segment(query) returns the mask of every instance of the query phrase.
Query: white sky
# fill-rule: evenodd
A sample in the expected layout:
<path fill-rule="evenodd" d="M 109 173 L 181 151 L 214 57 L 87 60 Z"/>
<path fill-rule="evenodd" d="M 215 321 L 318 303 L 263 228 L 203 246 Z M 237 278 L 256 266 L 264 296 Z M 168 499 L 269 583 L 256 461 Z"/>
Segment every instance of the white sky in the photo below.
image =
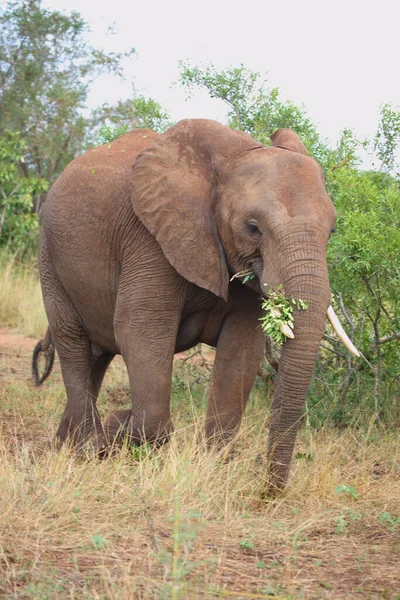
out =
<path fill-rule="evenodd" d="M 282 97 L 304 105 L 323 136 L 335 142 L 344 127 L 351 127 L 359 137 L 375 134 L 381 103 L 400 104 L 400 0 L 263 0 L 186 0 L 145 0 L 140 1 L 114 0 L 45 0 L 45 5 L 54 9 L 79 11 L 89 23 L 92 30 L 90 42 L 107 50 L 122 51 L 134 46 L 139 54 L 126 63 L 127 81 L 121 83 L 115 79 L 103 77 L 95 83 L 90 103 L 96 105 L 106 101 L 114 102 L 129 95 L 133 75 L 137 91 L 153 97 L 169 110 L 174 120 L 189 117 L 203 117 L 224 120 L 225 108 L 221 101 L 209 99 L 205 92 L 196 94 L 190 101 L 185 101 L 184 91 L 170 86 L 178 77 L 178 60 L 187 59 L 194 63 L 211 62 L 218 68 L 243 64 L 252 70 L 268 72 L 269 85 L 279 87 Z M 106 35 L 107 28 L 115 22 L 118 35 Z"/>

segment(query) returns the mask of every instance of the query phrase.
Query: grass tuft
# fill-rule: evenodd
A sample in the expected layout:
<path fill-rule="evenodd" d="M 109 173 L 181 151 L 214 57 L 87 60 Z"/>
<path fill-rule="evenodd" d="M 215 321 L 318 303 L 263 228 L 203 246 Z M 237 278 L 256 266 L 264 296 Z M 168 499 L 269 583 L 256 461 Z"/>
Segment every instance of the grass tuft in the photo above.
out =
<path fill-rule="evenodd" d="M 41 290 L 39 281 L 36 261 L 20 263 L 17 257 L 3 251 L 0 254 L 0 321 L 1 327 L 15 330 L 27 336 L 42 338 L 47 327 L 47 321 L 43 305 Z"/>

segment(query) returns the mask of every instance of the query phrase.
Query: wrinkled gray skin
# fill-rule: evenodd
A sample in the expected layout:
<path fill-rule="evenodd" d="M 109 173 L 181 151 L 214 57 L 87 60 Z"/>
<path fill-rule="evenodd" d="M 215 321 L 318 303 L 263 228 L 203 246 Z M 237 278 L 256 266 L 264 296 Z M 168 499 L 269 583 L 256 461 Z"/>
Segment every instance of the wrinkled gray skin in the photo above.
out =
<path fill-rule="evenodd" d="M 170 388 L 173 355 L 201 342 L 217 347 L 205 427 L 209 439 L 229 439 L 238 428 L 266 343 L 258 321 L 261 314 L 260 291 L 283 284 L 286 295 L 309 302 L 309 310 L 295 312 L 295 338 L 284 343 L 274 397 L 269 442 L 269 493 L 285 487 L 298 425 L 324 327 L 325 314 L 330 300 L 325 248 L 335 219 L 335 210 L 325 190 L 322 172 L 293 131 L 283 129 L 273 134 L 273 146 L 266 149 L 242 132 L 235 132 L 215 122 L 201 119 L 182 121 L 162 135 L 146 130 L 135 130 L 74 160 L 58 179 L 47 197 L 41 230 L 40 251 L 40 275 L 49 326 L 60 360 L 68 401 L 56 435 L 61 444 L 68 438 L 79 448 L 89 441 L 98 450 L 115 434 L 121 423 L 134 442 L 165 441 L 171 431 Z M 115 354 L 123 354 L 129 375 L 133 410 L 112 414 L 103 429 L 95 403 L 106 370 Z M 236 280 L 228 282 L 232 274 L 251 267 L 259 279 L 245 285 Z"/>

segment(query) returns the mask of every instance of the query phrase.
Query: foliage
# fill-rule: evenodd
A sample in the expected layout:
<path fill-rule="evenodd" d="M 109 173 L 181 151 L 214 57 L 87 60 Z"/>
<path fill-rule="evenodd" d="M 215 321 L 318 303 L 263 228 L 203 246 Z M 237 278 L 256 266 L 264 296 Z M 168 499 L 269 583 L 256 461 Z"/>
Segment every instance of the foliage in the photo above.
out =
<path fill-rule="evenodd" d="M 97 143 L 94 145 L 101 145 L 106 144 L 111 142 L 115 139 L 119 137 L 128 131 L 128 125 L 120 125 L 113 127 L 108 125 L 104 125 L 99 132 Z"/>
<path fill-rule="evenodd" d="M 160 133 L 164 132 L 173 124 L 171 120 L 168 111 L 163 109 L 160 104 L 151 98 L 146 98 L 140 95 L 132 99 L 133 117 L 132 121 L 135 127 L 151 129 Z"/>
<path fill-rule="evenodd" d="M 36 214 L 33 213 L 33 197 L 47 189 L 48 185 L 46 180 L 30 176 L 25 178 L 19 167 L 25 160 L 24 154 L 25 144 L 18 133 L 6 132 L 4 136 L 0 137 L 0 246 L 7 245 L 12 252 L 26 253 L 35 248 L 37 243 L 38 225 Z"/>
<path fill-rule="evenodd" d="M 252 280 L 256 278 L 256 275 L 253 273 L 248 273 L 244 278 L 242 282 L 244 284 L 248 281 Z"/>
<path fill-rule="evenodd" d="M 389 513 L 385 511 L 385 512 L 381 514 L 379 518 L 382 523 L 391 531 L 395 531 L 396 529 L 400 530 L 400 516 L 396 517 L 394 517 Z"/>
<path fill-rule="evenodd" d="M 7 4 L 5 9 L 0 12 L 0 135 L 4 135 L 6 130 L 19 131 L 26 144 L 26 157 L 20 168 L 26 177 L 34 176 L 52 182 L 60 172 L 84 147 L 84 140 L 91 119 L 83 115 L 90 84 L 96 76 L 103 72 L 121 75 L 121 58 L 131 54 L 105 53 L 90 46 L 87 41 L 88 25 L 76 11 L 67 14 L 45 8 L 41 0 L 15 0 Z M 35 209 L 39 208 L 44 195 L 36 197 Z"/>
<path fill-rule="evenodd" d="M 114 105 L 103 104 L 100 108 L 95 111 L 95 117 L 98 123 L 103 123 L 106 121 L 111 124 L 104 126 L 111 128 L 116 125 L 116 134 L 120 127 L 122 133 L 133 128 L 147 128 L 162 133 L 172 125 L 168 111 L 164 110 L 158 102 L 151 98 L 147 98 L 141 95 L 136 95 L 124 101 L 120 101 Z M 118 133 L 113 139 L 119 135 Z"/>
<path fill-rule="evenodd" d="M 400 299 L 398 293 L 400 277 L 400 183 L 386 171 L 361 171 L 358 165 L 357 149 L 360 144 L 349 131 L 344 131 L 331 162 L 325 169 L 326 186 L 335 205 L 338 216 L 336 228 L 328 246 L 328 260 L 333 301 L 345 327 L 362 355 L 362 359 L 356 359 L 346 352 L 329 329 L 326 333 L 308 403 L 310 423 L 317 425 L 328 420 L 339 426 L 351 423 L 361 425 L 370 419 L 371 414 L 385 424 L 393 425 L 399 422 L 400 414 L 397 399 L 400 389 Z M 378 131 L 383 127 L 379 122 Z"/>
<path fill-rule="evenodd" d="M 319 134 L 315 125 L 308 116 L 304 106 L 297 106 L 290 101 L 281 100 L 278 88 L 269 88 L 266 74 L 262 75 L 246 68 L 242 65 L 217 71 L 213 65 L 198 67 L 182 61 L 179 81 L 189 95 L 197 88 L 206 88 L 211 98 L 221 99 L 228 107 L 228 125 L 245 131 L 258 141 L 266 145 L 270 144 L 270 135 L 279 128 L 291 128 L 300 136 L 310 154 L 317 159 L 325 171 L 338 169 L 345 165 L 357 165 L 359 161 L 357 154 L 358 147 L 366 144 L 355 139 L 351 131 L 345 128 L 336 148 L 332 148 Z"/>
<path fill-rule="evenodd" d="M 356 303 L 360 284 L 366 292 L 371 278 L 380 290 L 379 280 L 386 283 L 380 293 L 389 300 L 396 301 L 400 271 L 400 186 L 398 182 L 379 173 L 358 171 L 348 167 L 337 172 L 330 182 L 333 192 L 338 213 L 337 228 L 341 236 L 333 236 L 328 252 L 331 266 L 335 271 L 335 281 L 351 287 L 348 295 L 354 298 L 353 307 Z M 369 300 L 376 306 L 376 297 Z"/>
<path fill-rule="evenodd" d="M 328 248 L 328 259 L 330 267 L 331 286 L 347 326 L 354 336 L 356 345 L 366 358 L 366 362 L 354 361 L 347 356 L 342 360 L 346 367 L 343 371 L 344 377 L 341 392 L 342 405 L 348 392 L 353 393 L 353 400 L 357 400 L 360 377 L 369 383 L 369 398 L 374 401 L 370 405 L 379 418 L 383 418 L 384 400 L 383 390 L 398 386 L 400 354 L 398 339 L 400 330 L 400 300 L 398 292 L 400 277 L 400 184 L 387 174 L 360 171 L 352 167 L 345 167 L 331 174 L 330 185 L 338 213 L 337 228 L 338 234 L 333 236 Z"/>
<path fill-rule="evenodd" d="M 381 160 L 382 168 L 388 171 L 393 171 L 395 168 L 400 170 L 400 166 L 396 159 L 396 151 L 400 143 L 400 108 L 396 109 L 388 104 L 386 104 L 381 107 L 379 127 L 374 139 L 374 149 L 379 159 Z"/>
<path fill-rule="evenodd" d="M 301 299 L 286 298 L 279 288 L 276 290 L 269 290 L 267 298 L 263 300 L 262 307 L 265 313 L 260 319 L 262 328 L 265 334 L 269 336 L 280 347 L 288 337 L 293 337 L 292 331 L 294 327 L 293 308 L 295 307 L 299 310 L 307 310 L 307 304 Z"/>
<path fill-rule="evenodd" d="M 196 88 L 205 88 L 212 98 L 219 98 L 228 105 L 228 123 L 230 127 L 241 129 L 249 133 L 255 139 L 266 145 L 270 144 L 270 137 L 276 129 L 290 127 L 298 133 L 309 150 L 316 156 L 323 152 L 324 148 L 314 125 L 307 115 L 304 107 L 299 107 L 288 101 L 281 101 L 278 88 L 268 88 L 267 83 L 267 77 L 246 68 L 242 65 L 238 67 L 231 67 L 218 72 L 212 64 L 202 68 L 181 62 L 180 84 L 190 93 Z"/>
<path fill-rule="evenodd" d="M 340 485 L 336 487 L 335 492 L 337 494 L 348 494 L 353 498 L 357 500 L 358 499 L 358 495 L 356 490 L 354 486 L 344 485 Z"/>

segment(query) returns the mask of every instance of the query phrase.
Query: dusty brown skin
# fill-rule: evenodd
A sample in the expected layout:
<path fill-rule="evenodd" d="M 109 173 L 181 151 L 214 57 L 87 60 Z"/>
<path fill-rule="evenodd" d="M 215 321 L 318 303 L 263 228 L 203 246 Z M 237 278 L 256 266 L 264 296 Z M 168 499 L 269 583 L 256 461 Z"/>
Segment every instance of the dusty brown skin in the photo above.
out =
<path fill-rule="evenodd" d="M 258 321 L 261 313 L 260 291 L 283 284 L 286 295 L 308 301 L 310 309 L 295 313 L 295 339 L 284 343 L 274 401 L 269 443 L 269 492 L 285 487 L 298 424 L 308 389 L 330 299 L 325 247 L 335 220 L 335 210 L 325 190 L 321 169 L 292 130 L 280 130 L 273 135 L 273 146 L 266 149 L 242 132 L 235 132 L 215 122 L 201 119 L 182 121 L 162 135 L 142 129 L 124 135 L 110 145 L 95 149 L 74 160 L 58 179 L 47 198 L 41 231 L 40 271 L 44 300 L 51 332 L 60 359 L 68 400 L 56 437 L 62 443 L 69 437 L 79 448 L 89 440 L 99 450 L 107 441 L 95 404 L 103 376 L 114 354 L 121 353 L 126 363 L 130 379 L 132 411 L 122 411 L 110 417 L 105 425 L 108 435 L 116 435 L 120 421 L 134 442 L 166 440 L 172 428 L 170 414 L 170 383 L 174 353 L 204 342 L 217 348 L 206 420 L 206 432 L 210 439 L 230 437 L 238 427 L 264 350 L 265 340 Z M 252 267 L 259 280 L 245 285 L 236 280 L 229 282 L 231 274 Z"/>

